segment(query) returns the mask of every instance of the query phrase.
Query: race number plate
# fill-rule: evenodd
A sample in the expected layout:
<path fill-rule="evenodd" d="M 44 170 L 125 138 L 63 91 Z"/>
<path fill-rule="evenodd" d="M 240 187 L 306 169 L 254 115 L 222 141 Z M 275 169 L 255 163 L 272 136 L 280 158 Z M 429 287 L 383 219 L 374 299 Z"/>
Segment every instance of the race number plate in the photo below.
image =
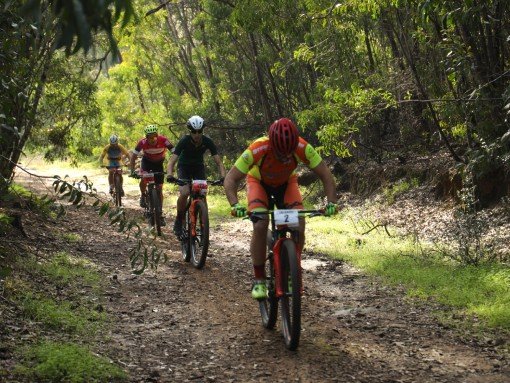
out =
<path fill-rule="evenodd" d="M 299 226 L 298 211 L 299 210 L 293 209 L 279 209 L 274 211 L 274 217 L 276 225 L 286 225 L 291 227 L 295 227 Z"/>

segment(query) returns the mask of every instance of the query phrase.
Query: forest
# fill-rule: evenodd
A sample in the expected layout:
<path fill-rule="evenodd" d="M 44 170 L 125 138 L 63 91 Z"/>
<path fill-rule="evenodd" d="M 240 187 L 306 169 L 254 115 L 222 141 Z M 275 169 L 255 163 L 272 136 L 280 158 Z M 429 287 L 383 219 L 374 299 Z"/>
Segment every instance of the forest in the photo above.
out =
<path fill-rule="evenodd" d="M 177 140 L 188 117 L 195 114 L 205 117 L 211 137 L 221 141 L 227 166 L 252 138 L 263 135 L 272 120 L 284 116 L 295 120 L 303 134 L 333 163 L 398 161 L 403 162 L 416 155 L 434 156 L 441 149 L 452 159 L 453 177 L 476 185 L 497 178 L 498 189 L 487 197 L 492 200 L 508 195 L 510 81 L 509 76 L 510 5 L 506 1 L 380 0 L 315 1 L 311 0 L 241 1 L 210 0 L 202 1 L 104 1 L 84 0 L 76 2 L 5 0 L 1 9 L 2 65 L 0 167 L 5 184 L 25 149 L 43 150 L 47 159 L 68 158 L 75 163 L 96 155 L 111 133 L 118 134 L 125 146 L 133 146 L 145 124 L 157 124 L 169 137 Z"/>
<path fill-rule="evenodd" d="M 507 381 L 509 375 L 510 143 L 510 1 L 503 0 L 0 0 L 0 381 L 289 381 L 289 370 L 298 381 L 428 382 Z M 206 119 L 206 132 L 216 143 L 227 171 L 251 141 L 264 135 L 273 121 L 284 116 L 294 121 L 303 137 L 313 145 L 335 175 L 339 214 L 330 221 L 312 220 L 307 229 L 306 260 L 318 267 L 306 269 L 301 353 L 284 353 L 279 340 L 255 326 L 246 282 L 250 277 L 246 257 L 251 231 L 228 216 L 225 196 L 217 187 L 208 198 L 212 227 L 211 257 L 200 273 L 191 272 L 180 259 L 179 242 L 172 236 L 131 235 L 128 230 L 143 224 L 128 224 L 124 217 L 139 219 L 138 185 L 125 177 L 127 213 L 114 211 L 108 202 L 84 203 L 83 191 L 59 177 L 53 186 L 70 199 L 64 210 L 62 195 L 38 197 L 21 191 L 37 172 L 58 171 L 78 174 L 87 168 L 87 182 L 106 182 L 96 161 L 113 133 L 127 149 L 133 149 L 150 123 L 175 144 L 187 132 L 186 121 L 195 114 Z M 319 206 L 324 203 L 317 178 L 300 166 L 299 179 L 307 204 Z M 167 216 L 173 215 L 174 187 L 165 183 Z M 142 268 L 135 273 L 133 256 L 145 252 Z M 27 169 L 33 158 L 44 159 L 44 164 Z M 157 265 L 146 261 L 159 249 Z M 155 245 L 149 253 L 140 243 Z"/>

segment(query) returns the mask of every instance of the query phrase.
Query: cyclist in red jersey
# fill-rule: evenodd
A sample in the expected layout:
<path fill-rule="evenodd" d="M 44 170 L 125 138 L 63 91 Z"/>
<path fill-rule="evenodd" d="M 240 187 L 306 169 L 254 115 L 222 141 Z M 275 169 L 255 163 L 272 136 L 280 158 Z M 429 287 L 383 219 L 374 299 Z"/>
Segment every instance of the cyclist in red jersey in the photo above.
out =
<path fill-rule="evenodd" d="M 277 208 L 298 209 L 303 209 L 302 198 L 298 185 L 295 169 L 300 162 L 304 163 L 321 179 L 328 202 L 325 208 L 325 216 L 336 214 L 337 210 L 336 202 L 335 181 L 333 175 L 320 156 L 310 144 L 301 137 L 295 125 L 290 119 L 282 118 L 277 120 L 270 126 L 268 137 L 263 137 L 255 141 L 242 153 L 228 173 L 224 181 L 226 196 L 231 206 L 231 215 L 239 217 L 245 216 L 246 211 L 268 211 L 268 195 L 274 195 Z M 255 299 L 264 299 L 267 295 L 265 280 L 266 238 L 269 220 L 264 218 L 253 223 L 253 234 L 251 239 L 250 250 L 254 271 L 254 282 L 251 296 Z M 239 203 L 237 192 L 239 184 L 247 176 L 247 194 L 248 208 Z M 304 220 L 300 218 L 299 229 L 300 233 L 298 246 L 302 250 L 304 243 L 304 234 L 305 224 Z"/>
<path fill-rule="evenodd" d="M 165 136 L 158 134 L 158 127 L 155 125 L 149 125 L 144 128 L 145 138 L 139 140 L 135 148 L 131 157 L 130 167 L 132 176 L 135 175 L 135 160 L 142 151 L 143 155 L 141 163 L 141 170 L 148 172 L 159 172 L 159 174 L 155 174 L 155 180 L 162 207 L 163 205 L 163 196 L 162 189 L 164 180 L 163 171 L 163 164 L 167 150 L 170 154 L 174 146 Z M 145 201 L 143 197 L 146 191 L 146 184 L 141 180 L 139 185 L 141 194 L 140 201 L 140 206 L 145 208 Z M 166 222 L 164 216 L 160 225 L 165 226 Z"/>

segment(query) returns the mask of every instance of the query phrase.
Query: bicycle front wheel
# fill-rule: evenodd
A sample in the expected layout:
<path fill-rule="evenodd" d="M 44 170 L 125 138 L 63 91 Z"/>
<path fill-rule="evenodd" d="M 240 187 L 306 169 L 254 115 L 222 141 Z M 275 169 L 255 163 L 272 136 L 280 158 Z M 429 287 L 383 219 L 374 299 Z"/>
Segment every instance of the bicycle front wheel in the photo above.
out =
<path fill-rule="evenodd" d="M 184 226 L 182 229 L 182 233 L 180 238 L 181 242 L 181 247 L 182 257 L 185 262 L 190 262 L 191 257 L 190 242 L 190 223 L 189 210 L 186 210 L 185 217 Z"/>
<path fill-rule="evenodd" d="M 122 206 L 122 196 L 121 191 L 122 193 L 122 188 L 120 176 L 117 172 L 114 175 L 114 187 L 115 195 L 114 197 L 115 201 L 115 205 L 118 207 Z"/>
<path fill-rule="evenodd" d="M 153 225 L 156 229 L 157 235 L 160 236 L 162 235 L 161 228 L 161 217 L 162 213 L 161 204 L 157 188 L 155 187 L 150 189 L 150 195 L 149 195 L 151 207 L 151 214 L 152 218 L 151 220 L 154 225 Z"/>
<path fill-rule="evenodd" d="M 280 266 L 281 274 L 280 276 L 284 294 L 280 299 L 282 322 L 282 331 L 286 347 L 290 350 L 295 350 L 298 346 L 300 337 L 301 325 L 301 289 L 300 266 L 298 261 L 296 247 L 294 241 L 288 239 L 283 242 L 280 251 Z"/>
<path fill-rule="evenodd" d="M 208 251 L 209 243 L 209 221 L 207 204 L 202 200 L 198 200 L 194 208 L 195 227 L 194 234 L 192 229 L 190 233 L 190 238 L 191 262 L 195 268 L 200 269 L 204 267 Z"/>
<path fill-rule="evenodd" d="M 259 310 L 261 315 L 262 321 L 263 326 L 267 329 L 273 329 L 275 325 L 277 320 L 278 306 L 278 300 L 275 293 L 273 258 L 271 253 L 268 259 L 265 264 L 266 272 L 266 284 L 268 292 L 268 297 L 265 299 L 259 301 Z"/>

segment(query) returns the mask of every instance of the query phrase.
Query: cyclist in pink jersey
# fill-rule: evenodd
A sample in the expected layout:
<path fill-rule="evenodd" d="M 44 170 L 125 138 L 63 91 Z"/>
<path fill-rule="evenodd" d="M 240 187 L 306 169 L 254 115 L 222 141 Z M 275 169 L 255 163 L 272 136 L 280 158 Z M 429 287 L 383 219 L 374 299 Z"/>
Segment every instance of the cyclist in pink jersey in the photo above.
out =
<path fill-rule="evenodd" d="M 158 127 L 154 125 L 148 125 L 144 130 L 145 134 L 145 138 L 141 139 L 137 144 L 133 152 L 130 165 L 131 171 L 131 176 L 135 175 L 135 163 L 136 159 L 140 153 L 143 153 L 141 164 L 141 171 L 152 172 L 157 173 L 154 178 L 158 190 L 161 203 L 163 207 L 163 196 L 162 189 L 164 180 L 163 171 L 163 164 L 167 150 L 170 154 L 174 146 L 165 136 L 158 134 Z M 145 208 L 145 200 L 143 197 L 146 191 L 146 184 L 141 180 L 139 185 L 141 194 L 140 201 L 140 206 Z M 164 217 L 162 217 L 162 226 L 166 225 Z"/>

